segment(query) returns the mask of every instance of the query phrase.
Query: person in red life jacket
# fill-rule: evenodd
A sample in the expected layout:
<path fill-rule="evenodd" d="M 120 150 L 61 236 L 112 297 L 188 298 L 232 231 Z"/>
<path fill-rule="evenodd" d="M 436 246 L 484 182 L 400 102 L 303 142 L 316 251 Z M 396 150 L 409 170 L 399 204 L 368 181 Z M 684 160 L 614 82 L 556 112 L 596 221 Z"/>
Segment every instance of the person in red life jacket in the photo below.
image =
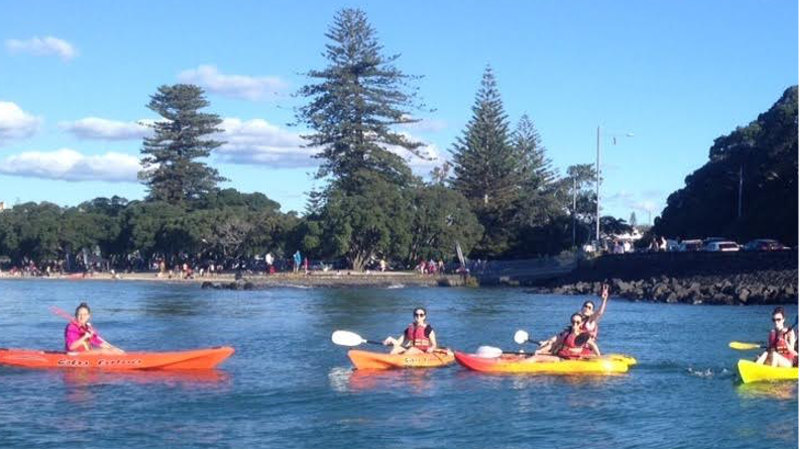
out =
<path fill-rule="evenodd" d="M 75 319 L 68 324 L 65 329 L 65 349 L 69 352 L 90 352 L 119 354 L 124 353 L 124 351 L 110 344 L 102 338 L 92 326 L 89 321 L 91 317 L 91 312 L 89 307 L 86 303 L 82 303 L 76 308 L 75 315 Z"/>
<path fill-rule="evenodd" d="M 557 346 L 554 346 L 554 353 L 561 358 L 570 359 L 578 359 L 593 356 L 595 356 L 594 352 L 588 345 L 588 341 L 591 339 L 589 334 L 583 330 L 584 322 L 581 313 L 576 313 L 571 316 L 571 326 L 564 330 L 559 337 Z"/>
<path fill-rule="evenodd" d="M 772 313 L 772 317 L 774 328 L 769 332 L 766 351 L 759 356 L 756 361 L 758 363 L 768 365 L 775 367 L 790 367 L 798 365 L 798 353 L 796 349 L 797 337 L 793 329 L 785 327 L 785 313 L 783 307 L 776 307 Z"/>
<path fill-rule="evenodd" d="M 582 331 L 590 336 L 587 346 L 593 351 L 595 355 L 600 356 L 601 354 L 597 343 L 597 339 L 599 331 L 598 323 L 603 316 L 605 312 L 609 296 L 609 285 L 604 283 L 601 289 L 601 306 L 596 313 L 594 309 L 594 302 L 590 301 L 584 302 L 580 313 L 583 319 L 583 327 Z"/>
<path fill-rule="evenodd" d="M 384 345 L 393 347 L 391 354 L 407 353 L 408 354 L 431 353 L 437 350 L 437 344 L 436 335 L 431 325 L 426 323 L 426 318 L 427 314 L 425 309 L 421 307 L 416 307 L 413 312 L 414 322 L 409 325 L 401 336 L 396 338 L 389 336 L 383 342 Z"/>
<path fill-rule="evenodd" d="M 581 342 L 586 342 L 586 346 L 597 356 L 601 355 L 599 348 L 596 342 L 599 330 L 598 322 L 603 316 L 605 312 L 609 294 L 609 289 L 608 285 L 604 283 L 601 289 L 601 295 L 602 301 L 599 311 L 594 312 L 594 302 L 590 301 L 584 302 L 580 312 L 575 314 L 580 314 L 582 321 L 582 333 L 586 334 L 589 339 L 587 342 L 582 337 Z M 554 349 L 561 348 L 563 338 L 571 328 L 570 324 L 564 331 L 545 340 L 538 342 L 539 346 L 535 352 L 536 355 L 555 355 Z"/>

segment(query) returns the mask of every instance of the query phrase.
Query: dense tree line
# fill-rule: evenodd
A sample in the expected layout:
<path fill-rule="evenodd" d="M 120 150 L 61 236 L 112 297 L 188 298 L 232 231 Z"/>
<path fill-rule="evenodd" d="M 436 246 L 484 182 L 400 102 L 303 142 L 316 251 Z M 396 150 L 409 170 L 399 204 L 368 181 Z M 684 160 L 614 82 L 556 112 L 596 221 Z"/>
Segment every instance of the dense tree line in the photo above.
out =
<path fill-rule="evenodd" d="M 311 194 L 304 215 L 280 212 L 280 205 L 261 193 L 245 193 L 217 187 L 224 178 L 203 160 L 224 143 L 216 140 L 221 122 L 219 116 L 205 110 L 211 106 L 200 87 L 182 84 L 158 87 L 147 106 L 161 117 L 152 125 L 153 135 L 143 140 L 140 179 L 149 191 L 144 201 L 130 201 L 118 197 L 94 199 L 74 207 L 61 207 L 47 202 L 19 204 L 0 214 L 0 257 L 7 256 L 6 265 L 78 260 L 101 256 L 117 267 L 139 269 L 157 259 L 171 265 L 187 261 L 213 261 L 224 266 L 271 252 L 280 260 L 299 250 L 311 259 L 338 260 L 359 271 L 376 258 L 385 258 L 395 267 L 409 267 L 431 258 L 453 261 L 458 244 L 472 258 L 526 258 L 559 252 L 592 240 L 596 208 L 595 171 L 591 163 L 568 166 L 563 177 L 553 165 L 532 118 L 525 114 L 513 122 L 506 114 L 497 77 L 490 67 L 484 69 L 468 123 L 452 145 L 453 160 L 433 169 L 429 182 L 413 174 L 403 155 L 426 156 L 419 151 L 423 144 L 410 139 L 396 127 L 418 121 L 415 114 L 425 111 L 414 84 L 420 77 L 406 74 L 396 66 L 400 55 L 386 56 L 363 10 L 345 8 L 337 13 L 326 35 L 325 67 L 306 72 L 309 82 L 296 93 L 306 104 L 296 109 L 296 123 L 309 131 L 303 137 L 321 161 L 317 176 L 325 185 Z M 656 223 L 656 233 L 689 237 L 726 233 L 732 236 L 776 236 L 794 244 L 797 225 L 797 93 L 796 86 L 756 122 L 714 142 L 709 163 L 687 178 L 687 187 L 670 196 L 668 208 Z M 736 218 L 735 195 L 740 167 L 744 174 L 743 216 Z M 600 230 L 618 232 L 628 229 L 624 220 L 603 216 Z"/>
<path fill-rule="evenodd" d="M 709 161 L 686 178 L 686 186 L 670 195 L 665 210 L 654 221 L 653 233 L 661 235 L 689 238 L 723 235 L 741 242 L 756 238 L 776 238 L 790 245 L 797 245 L 798 216 L 798 86 L 793 86 L 786 90 L 778 101 L 768 110 L 751 123 L 715 140 L 709 152 Z"/>

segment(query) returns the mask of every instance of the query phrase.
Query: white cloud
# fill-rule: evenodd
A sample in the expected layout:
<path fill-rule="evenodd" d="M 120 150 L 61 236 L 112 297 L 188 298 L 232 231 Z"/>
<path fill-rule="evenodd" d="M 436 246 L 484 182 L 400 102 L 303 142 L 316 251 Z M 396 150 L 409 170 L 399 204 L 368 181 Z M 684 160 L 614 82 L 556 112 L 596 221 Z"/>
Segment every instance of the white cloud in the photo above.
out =
<path fill-rule="evenodd" d="M 88 117 L 72 122 L 63 122 L 58 125 L 63 129 L 82 139 L 113 140 L 120 140 L 141 139 L 145 136 L 150 135 L 152 130 L 145 125 L 153 121 L 143 120 L 136 122 L 126 122 L 116 121 L 94 117 Z"/>
<path fill-rule="evenodd" d="M 179 82 L 196 84 L 215 94 L 254 101 L 268 99 L 276 97 L 287 88 L 287 84 L 278 77 L 256 77 L 240 75 L 228 75 L 220 73 L 215 65 L 201 65 L 196 68 L 183 71 L 178 75 Z"/>
<path fill-rule="evenodd" d="M 0 165 L 0 173 L 16 176 L 71 181 L 137 182 L 137 173 L 141 168 L 138 158 L 126 154 L 111 152 L 101 155 L 84 155 L 77 151 L 66 148 L 50 152 L 44 152 L 32 151 L 6 157 Z"/>
<path fill-rule="evenodd" d="M 314 167 L 319 163 L 311 156 L 316 152 L 312 149 L 301 147 L 305 143 L 298 133 L 294 133 L 261 119 L 255 119 L 246 121 L 236 118 L 226 118 L 220 126 L 224 131 L 218 138 L 226 143 L 215 152 L 217 158 L 223 162 L 250 165 L 263 165 L 278 168 L 291 168 Z"/>
<path fill-rule="evenodd" d="M 435 167 L 440 166 L 447 160 L 441 154 L 435 144 L 427 143 L 423 140 L 406 132 L 399 133 L 404 136 L 408 140 L 412 142 L 422 142 L 424 145 L 416 150 L 423 157 L 420 157 L 400 147 L 392 146 L 388 147 L 388 150 L 404 158 L 413 171 L 420 175 L 426 175 Z"/>
<path fill-rule="evenodd" d="M 64 61 L 68 61 L 75 57 L 78 53 L 74 46 L 65 40 L 50 36 L 46 36 L 42 38 L 37 36 L 27 40 L 9 39 L 5 41 L 5 45 L 8 51 L 12 53 L 27 53 L 39 56 L 44 56 L 55 55 L 59 57 Z"/>
<path fill-rule="evenodd" d="M 40 119 L 30 114 L 23 111 L 19 106 L 12 102 L 6 102 L 0 101 L 0 144 L 7 140 L 31 137 L 36 131 L 41 121 Z"/>

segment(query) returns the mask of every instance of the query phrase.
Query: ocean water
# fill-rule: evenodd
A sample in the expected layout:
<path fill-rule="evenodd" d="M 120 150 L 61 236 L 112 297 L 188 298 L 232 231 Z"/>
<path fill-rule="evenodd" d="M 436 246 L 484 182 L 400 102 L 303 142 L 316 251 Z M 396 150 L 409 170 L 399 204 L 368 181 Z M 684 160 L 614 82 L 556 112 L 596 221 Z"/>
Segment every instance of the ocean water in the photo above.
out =
<path fill-rule="evenodd" d="M 305 289 L 283 288 L 260 291 L 200 290 L 199 285 L 106 281 L 0 280 L 0 347 L 59 350 L 63 345 L 64 319 L 50 313 L 51 305 L 70 311 L 82 300 L 93 307 L 93 322 L 107 340 L 127 350 L 172 350 L 232 344 L 237 352 L 217 370 L 174 374 L 166 372 L 102 373 L 77 370 L 32 370 L 0 366 L 0 447 L 42 448 L 129 447 L 325 447 L 348 448 L 467 447 L 474 448 L 521 447 L 790 448 L 798 445 L 798 383 L 739 384 L 735 362 L 756 354 L 728 349 L 728 341 L 764 341 L 770 326 L 771 307 L 746 307 L 637 303 L 612 298 L 601 324 L 600 344 L 603 351 L 633 355 L 640 361 L 627 375 L 611 377 L 507 376 L 478 374 L 456 365 L 440 369 L 362 373 L 352 370 L 345 348 L 334 345 L 329 336 L 336 329 L 351 330 L 373 341 L 400 334 L 410 321 L 414 306 L 426 306 L 441 344 L 471 352 L 482 344 L 517 350 L 512 338 L 517 329 L 526 329 L 534 339 L 545 338 L 563 327 L 587 297 L 535 295 L 516 289 L 399 288 L 391 289 Z M 797 305 L 787 306 L 789 319 L 794 321 Z"/>

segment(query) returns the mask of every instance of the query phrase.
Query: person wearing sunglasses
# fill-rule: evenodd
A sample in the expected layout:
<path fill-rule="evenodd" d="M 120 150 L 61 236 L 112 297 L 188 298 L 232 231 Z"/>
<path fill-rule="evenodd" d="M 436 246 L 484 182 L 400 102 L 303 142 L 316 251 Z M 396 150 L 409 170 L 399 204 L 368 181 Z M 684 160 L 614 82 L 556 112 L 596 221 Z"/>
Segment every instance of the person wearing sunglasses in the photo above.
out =
<path fill-rule="evenodd" d="M 590 338 L 586 345 L 593 351 L 595 355 L 600 356 L 601 353 L 597 344 L 597 338 L 599 330 L 598 323 L 603 316 L 605 312 L 609 296 L 609 285 L 604 283 L 601 289 L 601 306 L 596 313 L 594 307 L 594 302 L 590 301 L 584 302 L 580 313 L 583 319 L 583 332 L 588 333 Z"/>
<path fill-rule="evenodd" d="M 796 349 L 797 337 L 793 328 L 786 327 L 785 322 L 785 310 L 780 306 L 775 308 L 772 314 L 773 328 L 769 333 L 768 338 L 767 349 L 757 358 L 756 363 L 768 365 L 775 367 L 790 367 L 798 365 L 798 353 Z"/>
<path fill-rule="evenodd" d="M 570 325 L 559 337 L 553 351 L 556 356 L 566 359 L 578 359 L 593 356 L 595 355 L 594 351 L 587 345 L 591 339 L 590 335 L 584 331 L 584 321 L 583 316 L 579 313 L 574 313 L 570 319 Z"/>
<path fill-rule="evenodd" d="M 407 353 L 409 354 L 422 353 L 433 353 L 437 348 L 437 342 L 435 333 L 431 325 L 426 323 L 426 319 L 427 313 L 424 307 L 416 307 L 413 312 L 414 321 L 407 327 L 402 335 L 396 338 L 389 336 L 383 342 L 384 345 L 393 347 L 391 354 Z"/>
<path fill-rule="evenodd" d="M 590 301 L 584 302 L 580 312 L 575 314 L 580 315 L 582 322 L 582 328 L 581 333 L 586 335 L 579 340 L 595 355 L 598 356 L 602 355 L 596 341 L 599 330 L 598 322 L 603 317 L 609 297 L 609 286 L 604 283 L 601 289 L 601 294 L 602 302 L 599 311 L 595 312 L 594 307 L 594 302 Z M 560 333 L 546 340 L 539 342 L 539 347 L 535 352 L 536 355 L 554 355 L 562 345 L 564 337 L 569 334 L 572 325 L 570 324 Z"/>

